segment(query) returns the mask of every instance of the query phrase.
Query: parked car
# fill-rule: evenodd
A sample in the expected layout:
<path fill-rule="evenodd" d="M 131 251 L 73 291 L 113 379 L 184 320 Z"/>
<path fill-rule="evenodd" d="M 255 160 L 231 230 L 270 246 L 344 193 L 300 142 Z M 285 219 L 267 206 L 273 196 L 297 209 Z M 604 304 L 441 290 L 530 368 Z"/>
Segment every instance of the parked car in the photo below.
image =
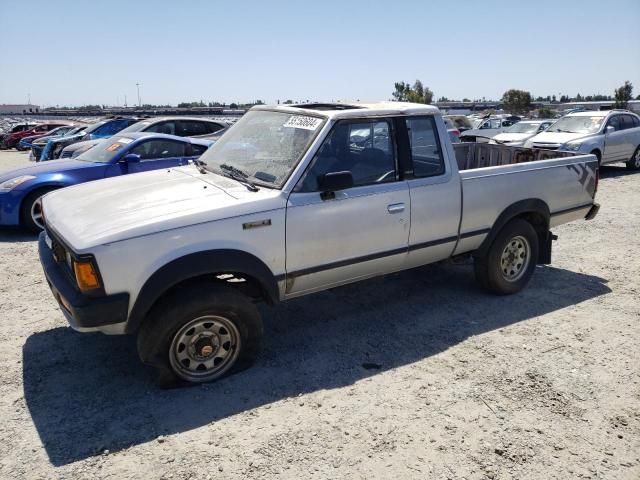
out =
<path fill-rule="evenodd" d="M 24 150 L 19 143 L 21 139 L 27 137 L 35 135 L 45 135 L 57 128 L 61 126 L 71 125 L 67 123 L 57 122 L 47 122 L 45 123 L 39 124 L 32 128 L 18 133 L 14 134 L 7 138 L 6 142 L 7 148 L 15 148 L 20 151 Z"/>
<path fill-rule="evenodd" d="M 129 133 L 104 140 L 93 149 L 74 159 L 46 162 L 0 174 L 0 225 L 19 225 L 28 230 L 36 232 L 42 228 L 42 213 L 40 205 L 40 198 L 47 193 L 61 188 L 93 180 L 139 172 L 182 165 L 200 156 L 213 143 L 209 140 L 185 138 L 162 134 L 142 133 Z"/>
<path fill-rule="evenodd" d="M 523 146 L 525 141 L 539 133 L 544 131 L 556 121 L 555 119 L 545 119 L 541 120 L 529 120 L 521 121 L 505 129 L 503 133 L 498 134 L 493 137 L 489 143 L 497 143 L 512 146 Z"/>
<path fill-rule="evenodd" d="M 489 139 L 504 131 L 509 127 L 517 123 L 518 119 L 512 117 L 508 118 L 500 116 L 502 117 L 494 117 L 486 118 L 480 122 L 476 128 L 461 132 L 460 139 L 463 142 L 472 142 L 477 141 L 478 138 Z"/>
<path fill-rule="evenodd" d="M 56 137 L 60 138 L 63 137 L 71 137 L 82 132 L 88 128 L 88 125 L 82 125 L 71 128 L 72 129 L 60 135 L 44 136 L 31 142 L 31 151 L 29 155 L 29 161 L 39 161 L 42 155 L 43 150 L 48 145 L 48 141 Z"/>
<path fill-rule="evenodd" d="M 159 117 L 146 119 L 137 122 L 123 130 L 119 133 L 139 132 L 152 132 L 169 134 L 183 137 L 217 139 L 230 126 L 226 122 L 200 118 L 178 117 Z M 100 140 L 87 140 L 75 143 L 63 149 L 60 158 L 74 158 L 88 150 L 97 144 Z"/>
<path fill-rule="evenodd" d="M 459 137 L 461 132 L 455 127 L 453 123 L 450 119 L 443 116 L 443 120 L 445 124 L 448 134 L 449 138 L 452 143 L 459 143 L 460 141 Z"/>
<path fill-rule="evenodd" d="M 31 149 L 35 140 L 47 138 L 59 137 L 69 133 L 73 130 L 77 128 L 77 126 L 72 124 L 67 125 L 61 125 L 54 128 L 45 133 L 41 133 L 33 135 L 26 136 L 20 139 L 16 148 L 19 150 L 26 150 Z"/>
<path fill-rule="evenodd" d="M 0 135 L 0 149 L 6 149 L 11 148 L 8 142 L 10 138 L 14 135 L 30 130 L 37 125 L 37 123 L 29 122 L 19 123 L 14 125 L 9 128 L 5 132 Z"/>
<path fill-rule="evenodd" d="M 127 127 L 137 122 L 140 118 L 130 117 L 118 117 L 114 118 L 109 118 L 95 123 L 89 126 L 84 130 L 75 134 L 49 140 L 42 151 L 39 161 L 44 161 L 59 158 L 63 149 L 71 144 L 86 140 L 102 139 L 110 137 Z"/>
<path fill-rule="evenodd" d="M 559 119 L 547 130 L 529 139 L 524 145 L 536 148 L 557 149 L 575 152 L 590 153 L 596 156 L 600 165 L 618 162 L 625 162 L 627 167 L 632 170 L 640 170 L 640 116 L 625 110 L 612 110 L 610 111 L 587 111 L 573 113 Z"/>
<path fill-rule="evenodd" d="M 137 333 L 140 358 L 158 369 L 162 383 L 212 381 L 249 366 L 258 353 L 263 327 L 255 302 L 262 301 L 273 304 L 356 281 L 467 254 L 474 254 L 476 278 L 488 291 L 508 295 L 524 289 L 538 264 L 550 263 L 553 226 L 596 215 L 597 160 L 593 155 L 467 143 L 451 145 L 438 109 L 428 105 L 394 102 L 377 104 L 253 107 L 199 159 L 198 164 L 94 182 L 46 195 L 41 199 L 46 228 L 39 241 L 40 260 L 54 296 L 72 327 L 81 331 L 100 331 L 112 334 Z M 368 136 L 372 139 L 363 149 L 359 142 Z"/>

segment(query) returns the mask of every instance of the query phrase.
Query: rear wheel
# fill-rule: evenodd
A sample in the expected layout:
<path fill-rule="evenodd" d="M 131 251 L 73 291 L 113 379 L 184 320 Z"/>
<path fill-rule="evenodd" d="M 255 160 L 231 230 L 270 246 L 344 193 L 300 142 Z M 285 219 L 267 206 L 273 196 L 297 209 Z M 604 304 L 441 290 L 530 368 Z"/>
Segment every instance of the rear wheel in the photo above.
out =
<path fill-rule="evenodd" d="M 44 228 L 42 212 L 42 206 L 41 197 L 52 191 L 56 188 L 50 188 L 48 189 L 42 189 L 31 193 L 23 200 L 20 211 L 21 222 L 21 226 L 25 229 L 33 233 L 38 233 Z"/>
<path fill-rule="evenodd" d="M 253 363 L 258 353 L 263 330 L 262 320 L 256 307 L 245 295 L 232 288 L 205 283 L 186 287 L 161 301 L 152 311 L 138 333 L 138 351 L 142 361 L 157 368 L 159 384 L 164 388 L 185 384 L 195 384 L 214 381 L 247 368 Z"/>
<path fill-rule="evenodd" d="M 638 146 L 635 151 L 632 157 L 626 163 L 626 165 L 627 169 L 632 170 L 640 170 L 640 146 Z"/>
<path fill-rule="evenodd" d="M 524 288 L 528 283 L 535 269 L 538 258 L 538 235 L 530 223 L 521 219 L 514 219 L 507 223 L 498 234 L 484 256 L 476 256 L 474 263 L 474 268 L 476 279 L 487 290 L 497 294 L 504 295 L 516 293 Z"/>

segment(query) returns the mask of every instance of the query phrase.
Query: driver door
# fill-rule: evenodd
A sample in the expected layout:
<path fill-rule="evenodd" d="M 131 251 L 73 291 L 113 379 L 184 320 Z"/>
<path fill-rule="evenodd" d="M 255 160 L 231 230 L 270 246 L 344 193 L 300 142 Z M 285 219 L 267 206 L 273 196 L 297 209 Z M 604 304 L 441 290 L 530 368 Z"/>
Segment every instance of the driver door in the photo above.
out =
<path fill-rule="evenodd" d="M 392 126 L 392 122 L 386 119 L 339 121 L 327 137 L 310 166 L 288 199 L 286 226 L 286 264 L 287 278 L 285 296 L 291 297 L 336 286 L 360 279 L 402 269 L 407 253 L 410 224 L 410 199 L 407 182 L 399 180 Z M 352 172 L 354 183 L 351 188 L 323 195 L 318 184 L 318 177 L 330 172 Z"/>

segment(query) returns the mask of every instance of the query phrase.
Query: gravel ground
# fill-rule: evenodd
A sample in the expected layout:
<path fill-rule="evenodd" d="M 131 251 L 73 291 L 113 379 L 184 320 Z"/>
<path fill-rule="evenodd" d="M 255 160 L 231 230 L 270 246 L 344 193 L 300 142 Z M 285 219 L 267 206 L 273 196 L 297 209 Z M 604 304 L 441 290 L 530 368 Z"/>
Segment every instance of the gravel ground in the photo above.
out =
<path fill-rule="evenodd" d="M 373 478 L 562 479 L 575 478 L 640 479 L 640 260 L 640 176 L 616 166 L 603 169 L 598 200 L 603 206 L 597 219 L 558 227 L 552 267 L 539 267 L 528 289 L 511 297 L 488 296 L 477 288 L 469 265 L 435 265 L 334 290 L 263 310 L 266 326 L 265 349 L 254 368 L 212 385 L 167 391 L 155 388 L 150 370 L 138 363 L 134 338 L 75 333 L 68 328 L 46 285 L 38 261 L 34 237 L 12 230 L 0 230 L 0 478 L 193 478 Z M 0 170 L 27 164 L 25 154 L 0 152 Z"/>

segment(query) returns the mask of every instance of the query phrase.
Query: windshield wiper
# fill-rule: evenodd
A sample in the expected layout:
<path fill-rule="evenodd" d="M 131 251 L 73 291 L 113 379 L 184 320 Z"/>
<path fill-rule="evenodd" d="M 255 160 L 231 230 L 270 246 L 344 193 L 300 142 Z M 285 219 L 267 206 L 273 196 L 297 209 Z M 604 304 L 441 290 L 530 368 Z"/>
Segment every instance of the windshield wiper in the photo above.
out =
<path fill-rule="evenodd" d="M 204 161 L 197 159 L 191 159 L 191 163 L 198 169 L 201 174 L 206 174 L 207 172 L 206 165 L 208 165 Z"/>
<path fill-rule="evenodd" d="M 237 181 L 241 183 L 246 186 L 249 191 L 255 192 L 260 191 L 258 187 L 248 179 L 248 174 L 241 170 L 233 166 L 226 164 L 221 164 L 220 167 L 224 175 Z"/>
<path fill-rule="evenodd" d="M 559 129 L 557 128 L 553 131 L 557 132 L 568 133 L 578 133 L 576 132 L 565 130 Z"/>

